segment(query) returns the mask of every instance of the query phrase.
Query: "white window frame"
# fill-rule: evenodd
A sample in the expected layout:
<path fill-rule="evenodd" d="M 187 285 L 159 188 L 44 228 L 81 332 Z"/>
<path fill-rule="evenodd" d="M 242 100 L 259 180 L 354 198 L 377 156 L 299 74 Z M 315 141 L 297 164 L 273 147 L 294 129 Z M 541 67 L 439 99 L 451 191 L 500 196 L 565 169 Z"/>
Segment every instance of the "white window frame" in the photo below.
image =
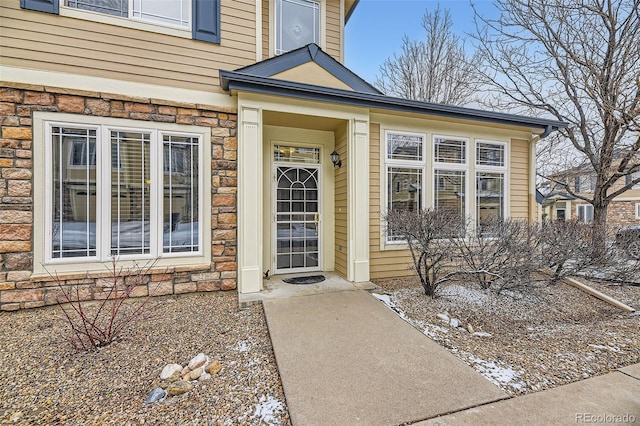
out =
<path fill-rule="evenodd" d="M 423 210 L 426 206 L 427 161 L 427 135 L 424 133 L 388 129 L 384 131 L 384 155 L 383 164 L 384 176 L 382 180 L 385 184 L 382 188 L 383 192 L 383 207 L 384 211 L 388 211 L 389 203 L 388 195 L 389 191 L 389 169 L 393 167 L 397 168 L 414 169 L 420 169 L 422 173 L 422 197 L 419 201 L 419 208 Z M 394 159 L 390 159 L 388 137 L 392 134 L 396 134 L 410 136 L 414 136 L 422 138 L 422 145 L 421 150 L 422 160 Z M 383 232 L 384 245 L 397 246 L 406 246 L 406 241 L 398 240 L 390 240 L 387 232 Z"/>
<path fill-rule="evenodd" d="M 635 218 L 639 220 L 640 220 L 640 203 L 636 203 L 635 206 Z"/>
<path fill-rule="evenodd" d="M 270 9 L 269 18 L 269 52 L 271 57 L 286 53 L 285 51 L 278 51 L 277 46 L 277 36 L 278 26 L 276 12 L 276 2 L 279 0 L 269 0 L 269 11 Z M 324 50 L 326 47 L 326 0 L 310 0 L 319 4 L 319 39 L 316 43 Z"/>
<path fill-rule="evenodd" d="M 47 213 L 34 216 L 34 273 L 104 271 L 106 265 L 111 263 L 114 257 L 125 267 L 152 261 L 157 266 L 174 267 L 178 264 L 193 265 L 210 264 L 211 214 L 211 182 L 210 154 L 211 132 L 209 127 L 192 126 L 167 123 L 144 122 L 131 120 L 44 112 L 34 112 L 34 121 L 34 150 L 34 210 Z M 96 167 L 96 257 L 52 258 L 53 222 L 52 208 L 54 196 L 47 185 L 52 182 L 53 165 L 52 158 L 52 127 L 66 127 L 95 128 L 99 153 Z M 111 146 L 109 134 L 111 130 L 151 133 L 150 168 L 150 180 L 159 182 L 150 188 L 151 203 L 150 220 L 150 254 L 111 256 L 111 208 L 111 157 Z M 164 150 L 163 138 L 165 134 L 198 138 L 198 197 L 199 201 L 198 212 L 199 221 L 198 232 L 199 251 L 164 253 L 162 212 L 164 200 L 163 158 Z"/>
<path fill-rule="evenodd" d="M 490 165 L 482 165 L 478 164 L 478 157 L 475 158 L 474 183 L 474 188 L 476 188 L 474 196 L 474 202 L 475 210 L 474 215 L 476 222 L 480 221 L 477 215 L 479 206 L 478 201 L 477 187 L 478 185 L 478 173 L 503 173 L 503 220 L 509 218 L 509 147 L 508 143 L 499 141 L 476 139 L 474 148 L 477 150 L 478 144 L 484 144 L 501 145 L 503 148 L 504 163 L 502 166 Z"/>
<path fill-rule="evenodd" d="M 593 222 L 593 205 L 589 204 L 578 204 L 580 205 L 576 205 L 576 217 L 579 222 L 585 223 L 589 223 Z M 585 210 L 583 215 L 584 219 L 580 219 L 580 213 L 579 213 L 581 208 Z M 587 220 L 588 217 L 587 212 L 590 208 L 591 212 L 591 220 Z"/>
<path fill-rule="evenodd" d="M 432 156 L 431 160 L 433 165 L 433 169 L 432 173 L 434 182 L 434 186 L 431 190 L 431 204 L 435 209 L 436 203 L 435 178 L 437 171 L 460 171 L 464 172 L 465 180 L 464 192 L 465 196 L 465 211 L 464 209 L 465 220 L 470 216 L 470 200 L 469 195 L 471 194 L 470 189 L 471 174 L 470 167 L 470 139 L 465 137 L 439 134 L 434 134 L 432 137 Z M 452 163 L 436 161 L 436 139 L 447 139 L 461 141 L 465 141 L 464 148 L 464 163 Z"/>
<path fill-rule="evenodd" d="M 192 8 L 191 0 L 188 9 L 189 16 L 188 19 L 189 24 L 187 27 L 133 17 L 132 8 L 132 3 L 134 0 L 129 1 L 129 17 L 121 17 L 104 13 L 81 9 L 65 5 L 66 1 L 62 0 L 60 5 L 59 12 L 60 16 L 63 16 L 95 22 L 151 32 L 175 36 L 183 38 L 192 39 L 192 29 L 193 23 Z"/>

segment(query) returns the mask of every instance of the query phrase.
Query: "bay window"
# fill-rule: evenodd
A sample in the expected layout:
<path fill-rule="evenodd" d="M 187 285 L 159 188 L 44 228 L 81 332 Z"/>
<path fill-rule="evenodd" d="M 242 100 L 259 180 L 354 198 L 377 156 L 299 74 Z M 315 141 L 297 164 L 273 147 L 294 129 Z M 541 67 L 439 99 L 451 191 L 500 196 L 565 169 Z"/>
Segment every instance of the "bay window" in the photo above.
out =
<path fill-rule="evenodd" d="M 154 259 L 166 257 L 202 256 L 205 251 L 203 242 L 204 200 L 205 163 L 203 155 L 207 130 L 198 133 L 152 128 L 125 127 L 111 118 L 106 124 L 94 124 L 67 122 L 47 122 L 43 125 L 45 145 L 44 154 L 46 187 L 44 191 L 45 263 L 105 262 L 111 259 Z M 195 126 L 185 126 L 192 130 Z"/>

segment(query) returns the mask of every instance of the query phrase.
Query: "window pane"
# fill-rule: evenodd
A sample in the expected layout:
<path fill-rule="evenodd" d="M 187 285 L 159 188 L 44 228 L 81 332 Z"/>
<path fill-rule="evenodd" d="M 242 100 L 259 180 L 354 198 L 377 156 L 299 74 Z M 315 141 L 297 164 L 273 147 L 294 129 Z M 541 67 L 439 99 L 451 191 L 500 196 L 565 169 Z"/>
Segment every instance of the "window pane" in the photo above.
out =
<path fill-rule="evenodd" d="M 492 222 L 499 221 L 504 219 L 504 201 L 505 197 L 504 180 L 504 174 L 500 173 L 477 173 L 477 188 L 476 192 L 477 200 L 477 217 L 478 225 L 481 230 Z"/>
<path fill-rule="evenodd" d="M 478 143 L 476 151 L 477 153 L 476 163 L 479 165 L 501 166 L 505 166 L 504 158 L 504 146 L 499 144 L 482 143 Z"/>
<path fill-rule="evenodd" d="M 292 146 L 274 145 L 274 160 L 282 162 L 294 162 L 303 163 L 320 164 L 320 148 L 290 147 Z"/>
<path fill-rule="evenodd" d="M 80 9 L 123 17 L 128 17 L 128 0 L 67 0 L 67 6 Z"/>
<path fill-rule="evenodd" d="M 423 137 L 418 135 L 409 135 L 393 133 L 387 133 L 387 143 L 388 159 L 401 160 L 411 160 L 422 161 L 423 143 Z"/>
<path fill-rule="evenodd" d="M 120 255 L 145 254 L 150 253 L 150 153 L 150 135 L 142 133 L 111 131 L 111 142 L 119 167 L 111 167 L 111 255 Z"/>
<path fill-rule="evenodd" d="M 91 257 L 96 256 L 96 169 L 90 165 L 95 162 L 96 131 L 91 129 L 52 127 L 52 168 L 53 172 L 52 181 L 53 189 L 52 194 L 52 232 L 53 230 L 51 252 L 54 259 L 70 257 Z"/>
<path fill-rule="evenodd" d="M 422 184 L 423 170 L 418 168 L 408 168 L 390 167 L 388 170 L 387 180 L 388 184 L 388 207 L 389 211 L 399 209 L 403 210 L 416 211 L 420 209 L 422 205 Z M 400 241 L 403 237 L 393 234 L 392 230 L 388 230 L 388 241 Z"/>
<path fill-rule="evenodd" d="M 189 22 L 190 0 L 133 0 L 133 17 L 141 19 L 155 22 L 183 27 L 189 27 Z"/>
<path fill-rule="evenodd" d="M 466 163 L 466 141 L 460 140 L 440 138 L 435 138 L 435 161 L 443 163 L 453 163 L 462 164 Z"/>
<path fill-rule="evenodd" d="M 198 231 L 199 227 L 199 179 L 198 156 L 199 138 L 164 135 L 163 140 L 163 158 L 164 168 L 163 179 L 164 183 L 163 192 L 163 253 L 186 252 L 195 252 L 199 251 Z"/>
<path fill-rule="evenodd" d="M 275 53 L 280 54 L 306 45 L 312 43 L 319 43 L 319 29 L 320 25 L 319 12 L 319 2 L 306 0 L 276 0 L 276 42 Z"/>
<path fill-rule="evenodd" d="M 450 211 L 454 214 L 459 214 L 462 222 L 466 219 L 466 197 L 465 193 L 466 181 L 466 172 L 462 171 L 458 171 L 436 170 L 434 175 L 435 179 L 434 186 L 434 209 Z"/>

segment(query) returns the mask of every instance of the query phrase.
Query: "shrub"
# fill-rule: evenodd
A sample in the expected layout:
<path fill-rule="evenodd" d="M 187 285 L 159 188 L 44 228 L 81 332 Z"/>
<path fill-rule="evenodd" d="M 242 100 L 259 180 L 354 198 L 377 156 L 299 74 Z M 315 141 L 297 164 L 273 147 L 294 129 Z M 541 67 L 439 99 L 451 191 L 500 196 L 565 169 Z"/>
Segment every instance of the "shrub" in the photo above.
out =
<path fill-rule="evenodd" d="M 84 302 L 78 285 L 64 286 L 62 282 L 57 275 L 51 275 L 56 282 L 61 296 L 57 298 L 57 303 L 63 314 L 67 324 L 69 335 L 66 339 L 78 350 L 96 350 L 112 343 L 120 337 L 126 328 L 138 320 L 147 310 L 149 298 L 139 299 L 131 302 L 132 292 L 138 287 L 149 284 L 149 273 L 154 263 L 142 266 L 138 265 L 125 269 L 118 266 L 115 259 L 109 269 L 109 277 L 104 279 L 106 291 L 100 295 L 100 300 L 93 302 Z"/>

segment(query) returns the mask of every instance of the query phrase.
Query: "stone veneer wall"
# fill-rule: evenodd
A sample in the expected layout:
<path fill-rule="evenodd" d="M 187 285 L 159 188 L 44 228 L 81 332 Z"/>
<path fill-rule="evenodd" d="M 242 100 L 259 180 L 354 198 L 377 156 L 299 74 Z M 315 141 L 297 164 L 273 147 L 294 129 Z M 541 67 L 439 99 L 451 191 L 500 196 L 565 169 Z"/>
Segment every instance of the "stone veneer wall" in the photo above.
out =
<path fill-rule="evenodd" d="M 61 290 L 54 279 L 32 278 L 33 210 L 32 111 L 62 112 L 104 117 L 125 118 L 150 122 L 165 122 L 211 127 L 212 142 L 211 153 L 212 204 L 211 208 L 212 246 L 211 264 L 198 269 L 174 267 L 168 272 L 164 267 L 150 270 L 145 284 L 134 289 L 133 296 L 160 295 L 235 289 L 237 284 L 236 236 L 237 144 L 236 138 L 237 124 L 236 110 L 206 105 L 171 102 L 167 100 L 135 98 L 112 94 L 71 90 L 44 86 L 30 86 L 2 83 L 0 89 L 0 310 L 9 311 L 55 304 Z M 64 289 L 78 288 L 80 300 L 104 299 L 109 292 L 109 280 L 103 275 L 72 274 L 61 277 Z"/>
<path fill-rule="evenodd" d="M 640 219 L 637 219 L 635 213 L 636 204 L 640 204 L 640 199 L 631 201 L 618 201 L 614 199 L 609 205 L 607 213 L 607 225 L 614 228 L 631 225 L 640 225 Z M 576 206 L 581 205 L 585 203 L 581 203 L 577 204 L 572 204 L 571 209 L 571 219 L 577 219 Z"/>

